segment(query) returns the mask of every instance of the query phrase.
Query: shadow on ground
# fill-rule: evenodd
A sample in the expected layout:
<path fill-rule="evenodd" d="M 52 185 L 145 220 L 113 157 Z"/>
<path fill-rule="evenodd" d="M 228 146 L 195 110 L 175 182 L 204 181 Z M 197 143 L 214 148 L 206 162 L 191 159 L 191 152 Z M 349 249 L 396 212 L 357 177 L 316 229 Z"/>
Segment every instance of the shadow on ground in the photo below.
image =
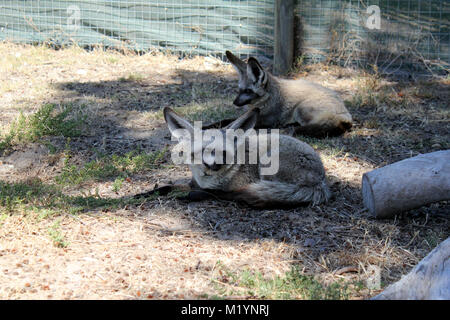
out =
<path fill-rule="evenodd" d="M 400 259 L 387 261 L 391 255 L 398 255 L 402 249 L 422 248 L 424 252 L 431 248 L 431 244 L 449 235 L 448 218 L 445 214 L 450 209 L 447 203 L 433 204 L 399 216 L 393 221 L 376 221 L 369 217 L 362 204 L 360 185 L 360 179 L 348 180 L 340 179 L 339 172 L 328 172 L 331 188 L 336 197 L 327 205 L 286 210 L 256 210 L 232 202 L 212 201 L 190 203 L 167 199 L 149 199 L 144 203 L 134 203 L 127 200 L 141 188 L 149 188 L 148 180 L 153 184 L 165 179 L 171 180 L 182 169 L 171 168 L 155 177 L 152 172 L 131 178 L 138 183 L 147 180 L 145 186 L 130 185 L 112 199 L 79 195 L 63 197 L 62 208 L 78 205 L 81 211 L 124 206 L 129 210 L 144 213 L 146 208 L 162 203 L 187 212 L 192 222 L 216 238 L 249 241 L 257 239 L 270 239 L 295 245 L 298 249 L 293 259 L 305 264 L 312 271 L 320 270 L 323 256 L 328 259 L 327 266 L 330 270 L 345 265 L 356 265 L 361 258 L 369 263 L 382 261 L 388 265 L 392 273 L 399 274 L 404 267 Z M 140 79 L 126 78 L 113 81 L 87 82 L 67 82 L 54 84 L 61 93 L 57 100 L 84 106 L 89 119 L 83 135 L 68 140 L 63 137 L 48 137 L 43 140 L 50 143 L 60 152 L 69 147 L 73 155 L 70 161 L 81 167 L 87 162 L 97 158 L 100 153 L 104 155 L 123 154 L 138 149 L 151 152 L 159 150 L 171 144 L 170 135 L 161 116 L 162 107 L 169 106 L 175 108 L 192 120 L 202 120 L 214 121 L 237 112 L 230 104 L 236 91 L 236 80 L 206 72 L 195 72 L 179 69 L 174 77 L 156 79 Z M 427 103 L 419 103 L 417 108 L 410 112 L 401 104 L 392 109 L 373 105 L 379 97 L 375 97 L 362 106 L 353 100 L 348 106 L 355 119 L 353 131 L 341 137 L 321 139 L 299 137 L 327 156 L 339 159 L 353 157 L 354 164 L 343 162 L 342 166 L 353 165 L 363 167 L 368 164 L 374 167 L 400 160 L 415 154 L 440 150 L 448 147 L 449 136 L 448 124 L 441 122 L 448 100 L 424 99 Z M 56 193 L 47 187 L 52 183 L 46 182 L 39 187 L 23 188 L 25 195 L 36 195 L 30 203 L 38 202 Z M 50 156 L 44 153 L 37 160 L 47 162 Z M 15 162 L 21 162 L 16 152 L 26 152 L 26 145 L 23 150 L 16 150 Z M 101 182 L 112 182 L 116 177 L 110 177 Z M 71 186 L 71 192 L 77 192 L 77 186 Z M 56 206 L 52 201 L 42 206 Z M 165 166 L 170 164 L 167 156 Z"/>

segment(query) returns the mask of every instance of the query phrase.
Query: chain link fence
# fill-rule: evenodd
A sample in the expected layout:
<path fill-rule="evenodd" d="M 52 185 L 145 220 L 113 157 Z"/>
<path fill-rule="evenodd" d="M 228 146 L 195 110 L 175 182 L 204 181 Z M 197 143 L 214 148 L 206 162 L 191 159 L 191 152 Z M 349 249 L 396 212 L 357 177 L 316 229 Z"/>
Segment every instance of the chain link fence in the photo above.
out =
<path fill-rule="evenodd" d="M 256 1 L 222 0 L 207 1 L 203 0 L 164 0 L 150 1 L 146 0 L 72 1 L 43 0 L 39 1 L 14 1 L 0 1 L 0 39 L 30 43 L 49 43 L 57 46 L 75 43 L 81 46 L 102 45 L 106 47 L 120 48 L 124 47 L 139 51 L 158 49 L 168 50 L 189 55 L 205 55 L 222 56 L 227 49 L 242 55 L 273 55 L 273 1 L 269 0 Z"/>
<path fill-rule="evenodd" d="M 298 18 L 297 31 L 297 55 L 301 56 L 310 62 L 325 61 L 346 66 L 354 65 L 366 68 L 376 68 L 382 74 L 407 75 L 411 73 L 420 74 L 448 74 L 450 65 L 450 1 L 442 0 L 337 0 L 298 0 L 295 14 Z"/>
<path fill-rule="evenodd" d="M 0 0 L 0 39 L 25 43 L 48 43 L 55 46 L 61 46 L 73 43 L 83 46 L 99 45 L 116 48 L 126 48 L 143 52 L 151 50 L 168 50 L 186 55 L 210 55 L 223 58 L 225 50 L 230 50 L 244 57 L 251 55 L 273 57 L 274 31 L 274 0 L 245 1 L 237 0 L 139 0 L 74 0 L 70 1 L 44 0 L 34 1 Z M 309 62 L 325 61 L 346 66 L 377 68 L 380 72 L 388 74 L 409 73 L 448 73 L 450 62 L 450 1 L 446 0 L 297 0 L 295 13 L 297 18 L 296 35 L 296 55 Z"/>

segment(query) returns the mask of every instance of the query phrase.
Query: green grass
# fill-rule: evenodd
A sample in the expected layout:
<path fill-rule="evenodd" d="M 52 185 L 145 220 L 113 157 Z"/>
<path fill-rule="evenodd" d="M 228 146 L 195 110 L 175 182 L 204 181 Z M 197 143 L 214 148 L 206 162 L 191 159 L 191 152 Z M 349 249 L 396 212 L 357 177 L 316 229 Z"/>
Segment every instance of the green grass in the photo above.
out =
<path fill-rule="evenodd" d="M 214 103 L 214 101 L 204 105 L 200 104 L 189 105 L 184 107 L 175 108 L 175 111 L 185 117 L 191 121 L 203 121 L 205 125 L 210 122 L 218 121 L 229 118 L 235 118 L 239 115 L 240 111 L 235 108 L 234 107 L 230 108 L 218 103 Z"/>
<path fill-rule="evenodd" d="M 356 77 L 357 84 L 355 85 L 356 89 L 350 100 L 345 101 L 346 107 L 363 108 L 368 107 L 375 108 L 379 108 L 388 107 L 386 108 L 401 107 L 406 108 L 412 104 L 411 94 L 404 94 L 400 91 L 397 93 L 392 85 L 387 85 L 382 83 L 382 77 L 377 73 L 371 75 L 367 75 L 364 77 Z M 432 95 L 428 95 L 428 99 L 432 97 Z"/>
<path fill-rule="evenodd" d="M 117 178 L 116 178 L 113 184 L 112 189 L 115 192 L 119 192 L 122 187 L 123 183 L 125 180 L 125 178 L 121 177 Z"/>
<path fill-rule="evenodd" d="M 229 118 L 237 118 L 242 112 L 234 107 L 230 107 L 223 103 L 223 100 L 219 99 L 209 100 L 207 103 L 198 103 L 196 102 L 190 103 L 182 107 L 177 107 L 173 108 L 173 110 L 191 122 L 196 121 L 203 121 L 203 124 L 207 124 Z M 164 120 L 163 110 L 159 110 L 155 112 L 151 112 L 147 113 L 147 118 L 153 119 Z"/>
<path fill-rule="evenodd" d="M 302 54 L 302 55 L 296 57 L 294 62 L 288 73 L 289 74 L 295 75 L 301 72 L 302 69 L 305 65 L 305 61 L 306 55 Z"/>
<path fill-rule="evenodd" d="M 37 214 L 38 219 L 42 219 L 57 216 L 63 213 L 76 214 L 89 210 L 107 208 L 112 209 L 125 206 L 129 204 L 138 204 L 145 200 L 129 198 L 110 199 L 100 197 L 97 192 L 93 194 L 84 194 L 80 196 L 67 196 L 62 191 L 62 186 L 77 185 L 89 181 L 101 181 L 109 178 L 114 179 L 113 191 L 119 191 L 126 178 L 134 174 L 148 171 L 160 167 L 164 161 L 167 149 L 151 153 L 145 153 L 137 151 L 130 152 L 123 155 L 101 156 L 97 159 L 89 162 L 80 167 L 70 163 L 70 151 L 67 142 L 65 153 L 65 163 L 61 174 L 55 178 L 55 184 L 47 184 L 37 179 L 22 182 L 12 183 L 0 180 L 0 217 L 20 213 L 24 214 L 33 213 Z"/>
<path fill-rule="evenodd" d="M 335 300 L 348 299 L 350 294 L 350 286 L 352 285 L 356 290 L 360 290 L 358 284 L 350 284 L 342 281 L 333 283 L 327 286 L 321 283 L 312 276 L 303 274 L 298 267 L 294 267 L 282 276 L 275 276 L 269 279 L 264 277 L 261 273 L 250 270 L 245 270 L 238 274 L 227 271 L 225 267 L 219 263 L 219 269 L 222 274 L 219 279 L 214 279 L 215 286 L 220 295 L 226 298 L 226 296 L 243 295 L 258 299 L 285 299 L 322 300 Z"/>
<path fill-rule="evenodd" d="M 428 245 L 430 249 L 431 250 L 435 248 L 442 240 L 446 238 L 445 234 L 438 232 L 435 231 L 430 229 L 431 230 L 427 230 L 424 239 Z"/>
<path fill-rule="evenodd" d="M 64 166 L 61 174 L 55 178 L 57 183 L 63 185 L 78 185 L 88 181 L 100 181 L 114 178 L 115 180 L 113 187 L 115 191 L 119 191 L 124 179 L 131 175 L 158 168 L 162 165 L 167 149 L 162 150 L 150 153 L 144 153 L 137 151 L 128 152 L 124 155 L 101 156 L 97 159 L 86 163 L 81 167 L 70 163 L 70 150 L 66 150 L 66 156 Z"/>
<path fill-rule="evenodd" d="M 139 204 L 144 200 L 129 198 L 120 198 L 116 199 L 106 198 L 102 198 L 97 194 L 86 194 L 79 196 L 70 196 L 66 195 L 55 185 L 46 184 L 38 179 L 34 179 L 26 182 L 13 183 L 5 182 L 0 180 L 0 216 L 8 216 L 14 214 L 21 214 L 36 213 L 38 219 L 43 219 L 57 216 L 63 214 L 68 214 L 73 215 L 93 209 L 101 209 L 105 208 L 112 209 L 123 207 L 130 204 Z"/>
<path fill-rule="evenodd" d="M 52 186 L 44 184 L 36 179 L 30 181 L 18 183 L 11 183 L 0 181 L 0 212 L 7 214 L 14 213 L 18 208 L 26 206 L 30 209 L 38 206 L 49 207 L 53 207 L 57 198 L 53 197 L 59 194 L 56 188 Z"/>
<path fill-rule="evenodd" d="M 10 149 L 14 144 L 23 143 L 34 142 L 45 136 L 54 136 L 75 137 L 81 135 L 87 117 L 83 115 L 80 110 L 75 111 L 72 105 L 62 105 L 59 111 L 56 104 L 44 104 L 38 111 L 33 114 L 26 116 L 21 112 L 17 120 L 11 126 L 9 131 L 2 137 L 0 137 L 0 152 Z"/>
<path fill-rule="evenodd" d="M 60 227 L 60 223 L 58 219 L 49 229 L 49 235 L 50 237 L 53 242 L 54 246 L 61 248 L 66 248 L 69 244 L 70 243 L 66 241 L 64 236 L 61 232 Z"/>
<path fill-rule="evenodd" d="M 297 135 L 296 138 L 308 144 L 317 150 L 323 151 L 327 155 L 333 157 L 344 156 L 346 153 L 345 147 L 342 145 L 341 140 L 343 138 L 337 137 L 318 138 L 301 135 Z"/>

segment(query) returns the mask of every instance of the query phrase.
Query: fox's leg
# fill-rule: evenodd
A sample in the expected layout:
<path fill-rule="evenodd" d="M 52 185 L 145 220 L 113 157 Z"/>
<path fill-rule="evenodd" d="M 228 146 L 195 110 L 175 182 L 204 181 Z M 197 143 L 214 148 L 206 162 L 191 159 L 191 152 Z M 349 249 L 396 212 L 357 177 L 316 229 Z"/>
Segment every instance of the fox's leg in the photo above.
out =
<path fill-rule="evenodd" d="M 204 190 L 200 189 L 196 189 L 189 192 L 187 196 L 178 199 L 180 199 L 195 202 L 199 201 L 210 200 L 217 200 L 221 198 L 217 195 L 215 191 Z"/>
<path fill-rule="evenodd" d="M 191 186 L 188 184 L 182 184 L 178 185 L 165 185 L 160 187 L 156 187 L 152 190 L 132 196 L 136 199 L 139 198 L 144 198 L 149 197 L 156 194 L 160 196 L 167 196 L 169 193 L 174 192 L 187 192 L 191 190 Z"/>
<path fill-rule="evenodd" d="M 181 200 L 194 201 L 199 201 L 211 199 L 217 199 L 221 198 L 217 195 L 216 196 L 214 191 L 210 190 L 203 190 L 199 188 L 192 181 L 188 184 L 170 185 L 166 185 L 159 187 L 155 187 L 153 190 L 138 194 L 132 197 L 136 199 L 141 198 L 147 198 L 153 195 L 163 196 L 167 196 L 171 193 L 175 193 L 179 192 L 180 194 L 174 198 Z"/>

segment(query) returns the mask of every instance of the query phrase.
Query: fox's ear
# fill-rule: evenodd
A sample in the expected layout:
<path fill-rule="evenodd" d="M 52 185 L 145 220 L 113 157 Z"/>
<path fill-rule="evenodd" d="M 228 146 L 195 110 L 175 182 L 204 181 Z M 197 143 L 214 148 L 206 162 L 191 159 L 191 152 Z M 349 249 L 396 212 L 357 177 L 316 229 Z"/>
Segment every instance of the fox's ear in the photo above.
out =
<path fill-rule="evenodd" d="M 245 131 L 249 130 L 254 128 L 257 122 L 259 115 L 260 111 L 259 108 L 254 108 L 248 111 L 233 122 L 226 127 L 228 129 L 232 129 L 234 130 L 241 129 Z"/>
<path fill-rule="evenodd" d="M 247 74 L 248 78 L 252 80 L 255 83 L 263 83 L 266 77 L 264 69 L 262 67 L 256 58 L 250 57 L 247 64 Z"/>
<path fill-rule="evenodd" d="M 226 54 L 227 58 L 240 75 L 245 73 L 247 68 L 247 64 L 242 60 L 237 57 L 229 51 L 226 51 Z"/>
<path fill-rule="evenodd" d="M 192 125 L 186 120 L 170 108 L 169 107 L 165 107 L 163 111 L 165 120 L 172 135 L 179 140 L 186 136 L 184 130 L 186 130 L 191 133 L 191 137 L 193 135 L 194 129 Z"/>

